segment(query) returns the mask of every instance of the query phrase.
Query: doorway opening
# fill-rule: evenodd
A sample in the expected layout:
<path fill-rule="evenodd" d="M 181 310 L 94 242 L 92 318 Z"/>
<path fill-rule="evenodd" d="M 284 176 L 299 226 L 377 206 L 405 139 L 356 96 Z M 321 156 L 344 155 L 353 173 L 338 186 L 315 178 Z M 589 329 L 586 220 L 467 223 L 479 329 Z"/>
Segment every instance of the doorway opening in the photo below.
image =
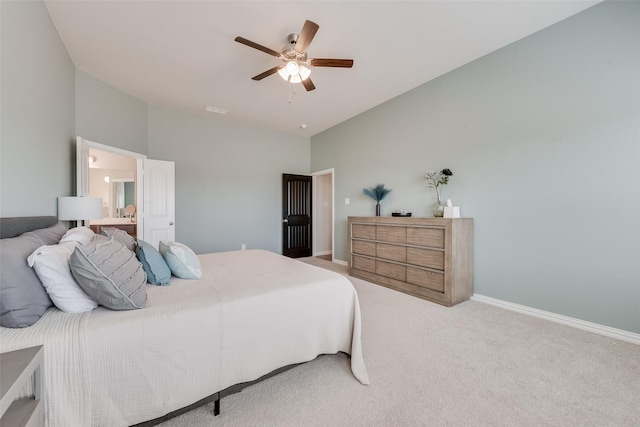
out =
<path fill-rule="evenodd" d="M 334 261 L 334 234 L 335 230 L 334 223 L 335 208 L 334 199 L 334 168 L 324 170 L 312 173 L 313 201 L 312 226 L 314 239 L 313 240 L 313 256 L 322 258 L 330 261 Z"/>
<path fill-rule="evenodd" d="M 112 155 L 132 162 L 131 170 L 136 172 L 133 180 L 130 175 L 113 178 L 121 173 L 112 167 L 99 171 L 96 179 L 105 183 L 113 180 L 120 184 L 107 187 L 108 196 L 102 195 L 103 201 L 107 199 L 107 206 L 103 206 L 103 217 L 100 224 L 91 219 L 91 227 L 102 228 L 103 225 L 122 229 L 157 248 L 160 240 L 175 241 L 175 162 L 149 159 L 144 155 L 86 140 L 78 136 L 76 150 L 77 196 L 90 196 L 92 189 L 91 173 L 96 167 L 90 167 L 91 160 L 98 161 Z M 110 211 L 114 213 L 114 217 L 108 217 Z"/>
<path fill-rule="evenodd" d="M 131 234 L 143 239 L 144 219 L 139 213 L 143 202 L 143 193 L 140 186 L 142 182 L 144 155 L 87 140 L 78 136 L 76 144 L 76 160 L 77 196 L 88 196 L 101 197 L 103 201 L 103 219 L 90 220 L 90 226 L 99 230 L 103 226 L 109 225 L 124 229 Z M 133 184 L 128 186 L 130 194 L 126 198 L 128 205 L 121 206 L 117 205 L 120 198 L 119 190 L 121 186 L 123 194 L 122 200 L 125 204 L 124 182 Z"/>

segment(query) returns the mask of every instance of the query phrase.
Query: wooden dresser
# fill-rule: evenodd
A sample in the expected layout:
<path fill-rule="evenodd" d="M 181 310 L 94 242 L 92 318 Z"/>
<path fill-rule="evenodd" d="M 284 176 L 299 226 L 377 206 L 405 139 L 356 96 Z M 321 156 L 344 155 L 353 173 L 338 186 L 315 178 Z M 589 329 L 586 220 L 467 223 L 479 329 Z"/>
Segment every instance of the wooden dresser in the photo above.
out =
<path fill-rule="evenodd" d="M 473 218 L 413 218 L 391 217 L 348 217 L 349 246 L 350 250 L 349 271 L 350 275 L 447 306 L 453 305 L 469 299 L 473 293 Z"/>

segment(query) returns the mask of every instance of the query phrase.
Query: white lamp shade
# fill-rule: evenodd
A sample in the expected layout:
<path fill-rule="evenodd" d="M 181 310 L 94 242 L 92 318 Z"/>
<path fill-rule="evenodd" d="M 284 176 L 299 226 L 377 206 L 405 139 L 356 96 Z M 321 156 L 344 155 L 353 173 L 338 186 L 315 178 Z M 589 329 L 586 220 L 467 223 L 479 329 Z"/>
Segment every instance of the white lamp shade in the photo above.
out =
<path fill-rule="evenodd" d="M 58 197 L 58 220 L 83 220 L 98 219 L 103 217 L 103 213 L 102 198 L 84 197 Z"/>

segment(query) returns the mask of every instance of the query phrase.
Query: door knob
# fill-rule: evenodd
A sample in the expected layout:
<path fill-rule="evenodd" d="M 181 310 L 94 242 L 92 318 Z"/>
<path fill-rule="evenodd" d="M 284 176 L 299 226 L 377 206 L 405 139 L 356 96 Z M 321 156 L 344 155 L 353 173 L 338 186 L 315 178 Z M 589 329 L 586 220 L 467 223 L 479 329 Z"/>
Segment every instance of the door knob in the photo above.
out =
<path fill-rule="evenodd" d="M 170 224 L 168 225 L 174 225 L 174 222 L 172 221 L 168 223 Z"/>
<path fill-rule="evenodd" d="M 287 220 L 286 218 L 282 220 L 282 223 L 288 223 L 288 218 Z"/>

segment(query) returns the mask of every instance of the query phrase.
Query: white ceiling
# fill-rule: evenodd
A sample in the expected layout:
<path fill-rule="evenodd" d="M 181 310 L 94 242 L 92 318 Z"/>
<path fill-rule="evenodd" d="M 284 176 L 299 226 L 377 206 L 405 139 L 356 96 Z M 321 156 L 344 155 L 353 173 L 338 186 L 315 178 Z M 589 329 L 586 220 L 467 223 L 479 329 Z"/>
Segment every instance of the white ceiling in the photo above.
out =
<path fill-rule="evenodd" d="M 294 1 L 185 1 L 46 0 L 46 4 L 55 25 L 76 67 L 118 89 L 150 104 L 172 108 L 244 125 L 250 125 L 303 136 L 312 136 L 445 73 L 581 11 L 599 2 L 583 0 L 561 1 Z M 309 93 L 297 84 L 290 104 L 288 84 L 276 74 L 256 83 L 251 77 L 279 64 L 281 60 L 233 41 L 238 35 L 277 51 L 285 45 L 287 34 L 299 32 L 306 18 L 321 26 L 308 50 L 309 58 L 354 58 L 354 68 L 313 68 L 311 77 L 317 89 Z M 225 116 L 204 112 L 206 105 L 230 110 Z"/>

